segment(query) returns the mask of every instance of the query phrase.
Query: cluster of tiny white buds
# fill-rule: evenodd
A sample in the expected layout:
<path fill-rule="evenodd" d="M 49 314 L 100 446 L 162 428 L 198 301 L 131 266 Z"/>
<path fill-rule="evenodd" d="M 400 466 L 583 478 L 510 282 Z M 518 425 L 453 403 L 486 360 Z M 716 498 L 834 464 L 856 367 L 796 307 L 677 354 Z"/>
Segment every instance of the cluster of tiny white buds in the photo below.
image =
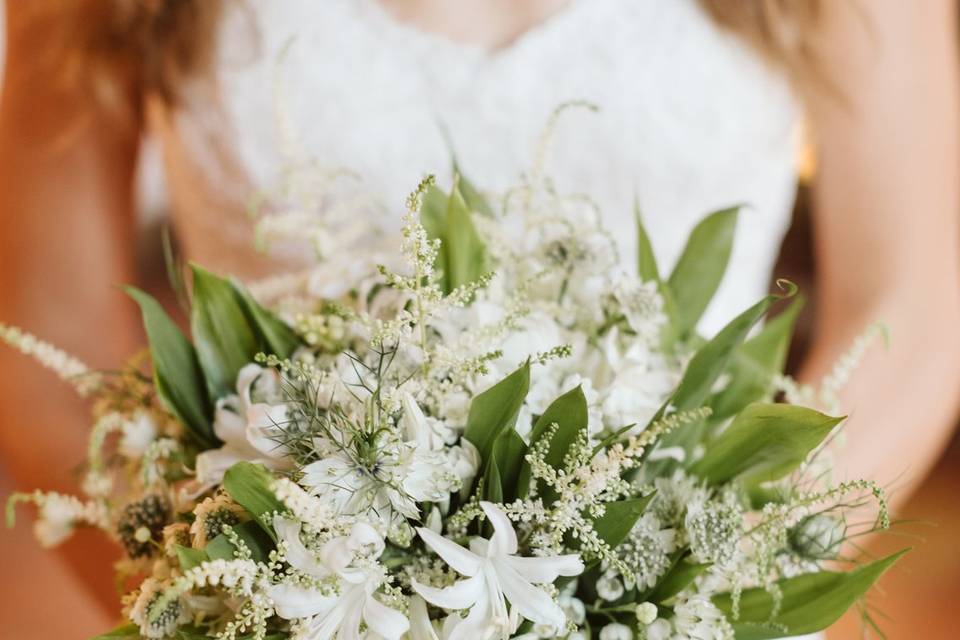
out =
<path fill-rule="evenodd" d="M 293 514 L 297 519 L 318 529 L 323 527 L 330 517 L 330 510 L 328 505 L 321 500 L 309 494 L 296 483 L 286 478 L 281 477 L 274 480 L 272 488 L 276 496 Z"/>
<path fill-rule="evenodd" d="M 37 360 L 41 365 L 53 371 L 58 377 L 72 385 L 81 396 L 87 396 L 99 388 L 101 383 L 100 376 L 81 361 L 54 346 L 19 328 L 0 323 L 0 341 L 5 342 L 22 353 Z"/>

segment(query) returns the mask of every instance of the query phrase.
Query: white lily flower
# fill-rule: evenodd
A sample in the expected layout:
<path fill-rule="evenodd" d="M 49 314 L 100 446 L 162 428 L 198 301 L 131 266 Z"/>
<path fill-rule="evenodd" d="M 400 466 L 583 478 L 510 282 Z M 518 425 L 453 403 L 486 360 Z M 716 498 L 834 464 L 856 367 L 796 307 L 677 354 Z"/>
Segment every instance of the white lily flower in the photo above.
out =
<path fill-rule="evenodd" d="M 297 637 L 306 640 L 329 640 L 335 636 L 344 640 L 359 640 L 361 622 L 366 624 L 368 637 L 389 640 L 398 640 L 409 629 L 409 622 L 402 613 L 383 604 L 374 595 L 384 581 L 384 571 L 381 566 L 357 560 L 371 560 L 379 557 L 385 547 L 383 539 L 371 526 L 364 523 L 355 523 L 349 535 L 332 539 L 323 546 L 318 557 L 305 547 L 299 537 L 301 523 L 278 516 L 273 523 L 281 541 L 285 543 L 287 562 L 302 572 L 318 578 L 333 577 L 341 587 L 338 594 L 287 584 L 273 585 L 267 589 L 278 616 L 287 619 L 311 618 L 298 629 Z"/>
<path fill-rule="evenodd" d="M 535 623 L 553 625 L 558 629 L 564 627 L 566 617 L 562 609 L 545 591 L 533 585 L 551 583 L 561 576 L 575 576 L 583 572 L 584 566 L 578 554 L 544 557 L 523 557 L 515 555 L 518 549 L 517 536 L 507 515 L 492 503 L 483 501 L 480 505 L 495 529 L 491 539 L 473 538 L 469 550 L 426 528 L 416 529 L 423 541 L 451 567 L 466 578 L 448 587 L 440 589 L 413 582 L 413 589 L 427 601 L 446 610 L 453 611 L 470 608 L 469 615 L 451 631 L 450 640 L 487 636 L 492 632 L 505 636 L 516 630 L 518 615 Z M 507 609 L 507 599 L 512 606 L 512 617 Z"/>
<path fill-rule="evenodd" d="M 248 364 L 240 370 L 237 380 L 237 395 L 223 398 L 217 402 L 213 426 L 215 434 L 224 443 L 221 448 L 204 452 L 197 456 L 196 469 L 198 482 L 205 487 L 220 483 L 226 470 L 239 461 L 257 462 L 272 470 L 282 470 L 290 468 L 291 462 L 287 457 L 287 452 L 275 439 L 288 419 L 286 404 L 271 404 L 253 399 L 255 394 L 261 398 L 278 399 L 279 376 L 275 371 L 266 369 L 254 364 Z"/>

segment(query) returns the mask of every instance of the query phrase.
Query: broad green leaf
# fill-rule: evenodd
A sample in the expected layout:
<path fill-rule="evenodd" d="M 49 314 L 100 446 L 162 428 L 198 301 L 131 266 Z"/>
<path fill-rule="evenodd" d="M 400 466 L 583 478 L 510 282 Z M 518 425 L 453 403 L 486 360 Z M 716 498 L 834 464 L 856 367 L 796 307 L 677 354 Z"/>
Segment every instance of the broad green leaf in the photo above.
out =
<path fill-rule="evenodd" d="M 443 240 L 446 244 L 446 280 L 449 290 L 474 282 L 487 273 L 486 248 L 473 223 L 470 211 L 459 189 L 459 184 L 455 183 L 448 201 L 446 220 L 446 230 Z"/>
<path fill-rule="evenodd" d="M 431 239 L 440 239 L 441 245 L 435 266 L 442 271 L 440 283 L 446 294 L 459 286 L 473 282 L 487 273 L 487 259 L 486 248 L 473 223 L 471 215 L 472 206 L 468 204 L 461 189 L 460 177 L 455 175 L 455 183 L 452 193 L 448 196 L 438 188 L 431 186 L 424 195 L 420 213 L 421 223 Z"/>
<path fill-rule="evenodd" d="M 179 545 L 175 545 L 176 554 L 181 568 L 185 571 L 195 567 L 210 559 L 206 551 L 199 549 L 195 549 Z"/>
<path fill-rule="evenodd" d="M 719 286 L 725 272 L 732 249 L 737 218 L 740 207 L 736 206 L 715 212 L 707 216 L 694 228 L 681 255 L 667 281 L 676 301 L 680 333 L 684 334 L 693 331 Z"/>
<path fill-rule="evenodd" d="M 272 525 L 268 518 L 271 513 L 285 511 L 284 505 L 276 497 L 271 488 L 272 476 L 262 465 L 245 462 L 238 462 L 228 469 L 224 475 L 223 488 L 235 501 L 251 513 L 264 530 L 276 541 Z"/>
<path fill-rule="evenodd" d="M 795 293 L 795 287 L 783 295 L 769 295 L 742 313 L 729 323 L 713 338 L 699 349 L 689 363 L 678 387 L 670 402 L 680 411 L 693 409 L 703 405 L 709 395 L 716 380 L 726 369 L 734 352 L 743 342 L 751 329 L 763 316 L 774 302 Z"/>
<path fill-rule="evenodd" d="M 808 408 L 784 404 L 753 403 L 737 415 L 727 429 L 708 446 L 703 457 L 690 468 L 690 472 L 714 484 L 723 484 L 737 477 L 746 485 L 780 479 L 797 468 L 842 419 L 825 415 Z"/>
<path fill-rule="evenodd" d="M 501 498 L 498 502 L 509 502 L 517 498 L 520 477 L 525 455 L 527 451 L 527 444 L 512 427 L 500 434 L 494 443 L 492 460 L 496 463 L 496 468 L 499 478 L 501 489 Z"/>
<path fill-rule="evenodd" d="M 96 636 L 90 640 L 141 640 L 139 625 L 128 623 L 120 626 L 108 632 Z"/>
<path fill-rule="evenodd" d="M 192 333 L 200 363 L 206 378 L 208 391 L 213 398 L 219 398 L 234 392 L 237 374 L 243 366 L 252 362 L 259 351 L 258 339 L 249 322 L 237 292 L 229 281 L 219 277 L 196 265 L 191 265 L 193 273 L 193 300 L 190 320 Z"/>
<path fill-rule="evenodd" d="M 593 527 L 600 538 L 613 548 L 617 547 L 628 535 L 653 499 L 656 493 L 652 493 L 644 497 L 619 501 L 606 504 L 604 514 L 593 522 Z"/>
<path fill-rule="evenodd" d="M 579 434 L 587 429 L 588 421 L 588 412 L 587 403 L 581 387 L 579 385 L 552 402 L 542 415 L 538 418 L 531 430 L 530 439 L 531 446 L 537 444 L 546 434 L 555 423 L 558 427 L 551 441 L 545 461 L 556 469 L 562 468 L 564 458 Z M 522 497 L 526 495 L 531 477 L 529 465 L 523 461 L 519 484 Z"/>
<path fill-rule="evenodd" d="M 445 233 L 445 223 L 448 197 L 444 192 L 435 186 L 429 186 L 424 194 L 420 211 L 420 220 L 427 233 L 430 238 L 438 238 L 442 240 Z"/>
<path fill-rule="evenodd" d="M 281 358 L 289 358 L 301 343 L 294 331 L 285 323 L 254 300 L 252 296 L 240 282 L 234 280 L 231 283 L 238 296 L 244 311 L 261 341 L 264 352 L 273 354 Z"/>
<path fill-rule="evenodd" d="M 460 191 L 470 211 L 478 213 L 487 217 L 493 217 L 494 213 L 492 208 L 486 199 L 464 175 L 459 170 L 455 162 L 454 164 L 454 171 L 457 178 Z"/>
<path fill-rule="evenodd" d="M 484 498 L 488 501 L 496 503 L 504 503 L 503 484 L 501 480 L 500 473 L 496 456 L 495 455 L 490 458 L 484 472 L 484 481 L 483 492 Z"/>
<path fill-rule="evenodd" d="M 505 430 L 513 427 L 529 387 L 529 361 L 505 378 L 477 396 L 472 400 L 464 433 L 464 437 L 476 446 L 484 463 L 488 461 L 496 438 Z"/>
<path fill-rule="evenodd" d="M 639 202 L 635 201 L 634 209 L 636 229 L 637 229 L 638 275 L 642 281 L 654 281 L 659 282 L 660 277 L 655 255 L 653 251 L 652 245 L 644 225 L 643 225 L 641 212 L 639 206 Z"/>
<path fill-rule="evenodd" d="M 739 618 L 733 619 L 732 597 L 728 594 L 717 595 L 712 599 L 733 624 L 737 640 L 763 640 L 814 633 L 823 630 L 832 624 L 859 599 L 863 596 L 882 574 L 894 564 L 908 549 L 845 573 L 825 571 L 782 580 L 778 583 L 782 598 L 778 614 L 770 619 L 775 608 L 773 595 L 761 588 L 748 589 L 742 593 L 739 605 Z"/>
<path fill-rule="evenodd" d="M 218 441 L 214 434 L 210 420 L 212 411 L 202 371 L 194 348 L 154 298 L 139 289 L 128 287 L 124 290 L 139 304 L 150 347 L 155 384 L 158 395 L 166 408 L 182 423 L 201 445 L 207 448 L 216 446 Z"/>
<path fill-rule="evenodd" d="M 269 554 L 275 547 L 271 539 L 256 521 L 247 521 L 231 527 L 251 552 L 253 559 L 259 562 L 264 562 L 269 558 Z M 234 558 L 236 554 L 236 548 L 226 534 L 221 533 L 207 543 L 204 551 L 210 560 L 224 559 L 228 560 Z"/>
<path fill-rule="evenodd" d="M 655 603 L 661 603 L 671 598 L 682 591 L 711 566 L 711 563 L 696 563 L 688 561 L 687 556 L 681 556 L 666 574 L 658 581 L 656 585 L 648 594 L 644 595 L 641 601 L 647 601 Z"/>
<path fill-rule="evenodd" d="M 730 417 L 752 402 L 767 399 L 771 389 L 774 375 L 783 372 L 795 322 L 804 301 L 801 296 L 797 296 L 785 311 L 766 323 L 760 332 L 745 342 L 736 352 L 729 368 L 730 381 L 726 388 L 714 396 L 709 405 L 713 410 L 712 421 L 717 422 Z"/>

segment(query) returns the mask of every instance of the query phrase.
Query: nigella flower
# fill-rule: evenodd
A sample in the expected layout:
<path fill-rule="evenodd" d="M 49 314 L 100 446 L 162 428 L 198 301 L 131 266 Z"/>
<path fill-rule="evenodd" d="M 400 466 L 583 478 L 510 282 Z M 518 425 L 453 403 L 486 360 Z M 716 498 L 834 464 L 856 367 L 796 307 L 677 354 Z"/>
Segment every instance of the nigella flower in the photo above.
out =
<path fill-rule="evenodd" d="M 384 540 L 369 524 L 355 523 L 349 535 L 332 539 L 323 546 L 318 557 L 304 545 L 300 538 L 300 523 L 280 517 L 274 519 L 275 529 L 284 546 L 287 562 L 296 569 L 311 577 L 332 579 L 339 588 L 339 593 L 285 583 L 269 586 L 268 591 L 278 616 L 289 620 L 308 618 L 299 628 L 297 637 L 306 640 L 328 640 L 336 636 L 343 639 L 358 640 L 361 622 L 366 625 L 369 635 L 387 640 L 398 640 L 409 629 L 409 623 L 403 614 L 379 601 L 374 594 L 384 582 L 385 570 L 374 561 L 384 550 Z"/>
<path fill-rule="evenodd" d="M 287 409 L 279 391 L 280 377 L 275 371 L 266 369 L 254 364 L 248 364 L 241 369 L 237 378 L 237 395 L 223 398 L 217 402 L 213 426 L 215 434 L 224 443 L 221 448 L 204 452 L 197 456 L 196 469 L 198 482 L 205 488 L 220 483 L 226 470 L 239 461 L 248 461 L 260 463 L 270 469 L 282 470 L 290 467 L 287 450 L 278 443 L 278 438 L 288 420 Z"/>
<path fill-rule="evenodd" d="M 449 640 L 460 640 L 476 637 L 487 637 L 492 631 L 504 637 L 515 631 L 517 614 L 535 623 L 549 625 L 561 630 L 565 623 L 565 615 L 562 609 L 547 592 L 533 585 L 551 583 L 561 576 L 577 576 L 585 569 L 578 554 L 546 557 L 517 557 L 518 543 L 516 534 L 508 517 L 493 503 L 481 501 L 481 507 L 494 527 L 494 535 L 488 540 L 473 538 L 469 550 L 426 528 L 416 529 L 423 541 L 451 567 L 467 578 L 445 588 L 434 588 L 412 581 L 413 589 L 429 603 L 447 610 L 470 609 L 468 616 L 452 630 Z M 506 599 L 512 604 L 513 616 L 508 613 Z"/>

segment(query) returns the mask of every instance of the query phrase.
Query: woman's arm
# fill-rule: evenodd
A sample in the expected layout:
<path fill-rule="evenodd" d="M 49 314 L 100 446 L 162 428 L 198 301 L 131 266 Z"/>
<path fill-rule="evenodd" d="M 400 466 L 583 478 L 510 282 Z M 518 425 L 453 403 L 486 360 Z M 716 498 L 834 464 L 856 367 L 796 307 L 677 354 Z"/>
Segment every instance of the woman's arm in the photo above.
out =
<path fill-rule="evenodd" d="M 70 351 L 96 367 L 114 366 L 131 353 L 136 342 L 134 309 L 114 286 L 133 277 L 133 219 L 131 213 L 131 187 L 138 134 L 135 127 L 117 125 L 84 91 L 62 87 L 50 73 L 41 73 L 36 60 L 47 50 L 44 25 L 27 18 L 34 3 L 7 2 L 7 66 L 0 108 L 0 321 L 19 326 Z M 77 468 L 84 458 L 88 411 L 69 388 L 35 363 L 0 344 L 0 473 L 8 474 L 18 489 L 77 490 Z M 102 602 L 116 608 L 107 546 L 90 533 L 64 547 L 73 569 L 96 588 Z"/>
<path fill-rule="evenodd" d="M 814 191 L 817 280 L 817 335 L 801 376 L 810 382 L 820 379 L 868 323 L 881 320 L 890 329 L 890 349 L 872 348 L 842 394 L 844 409 L 850 416 L 845 444 L 838 460 L 842 476 L 876 479 L 895 493 L 894 500 L 904 500 L 936 460 L 956 423 L 960 380 L 960 141 L 955 3 L 951 0 L 900 1 L 872 0 L 865 2 L 823 2 L 827 12 L 821 52 L 825 73 L 841 92 L 840 98 L 812 90 L 809 105 L 819 153 L 819 169 Z"/>

